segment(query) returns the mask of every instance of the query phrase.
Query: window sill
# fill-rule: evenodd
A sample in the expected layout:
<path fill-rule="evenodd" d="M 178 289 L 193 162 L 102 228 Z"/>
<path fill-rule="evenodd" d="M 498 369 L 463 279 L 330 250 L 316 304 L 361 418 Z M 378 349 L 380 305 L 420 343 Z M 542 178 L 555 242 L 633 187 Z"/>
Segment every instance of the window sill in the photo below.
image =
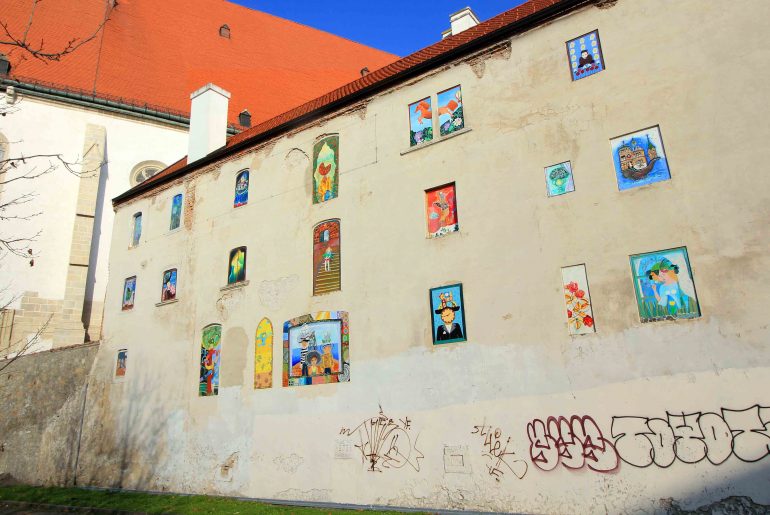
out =
<path fill-rule="evenodd" d="M 220 291 L 225 291 L 237 289 L 242 288 L 248 285 L 250 281 L 246 280 L 232 284 L 230 284 L 220 288 Z"/>
<path fill-rule="evenodd" d="M 452 138 L 471 131 L 472 130 L 469 126 L 445 136 L 441 136 L 428 142 L 424 143 L 411 147 L 408 149 L 400 152 L 400 155 L 404 155 L 421 149 L 426 148 L 441 142 L 448 140 Z"/>
<path fill-rule="evenodd" d="M 158 307 L 166 305 L 171 304 L 178 302 L 178 300 L 179 299 L 175 298 L 174 299 L 163 301 L 156 303 L 155 306 Z"/>

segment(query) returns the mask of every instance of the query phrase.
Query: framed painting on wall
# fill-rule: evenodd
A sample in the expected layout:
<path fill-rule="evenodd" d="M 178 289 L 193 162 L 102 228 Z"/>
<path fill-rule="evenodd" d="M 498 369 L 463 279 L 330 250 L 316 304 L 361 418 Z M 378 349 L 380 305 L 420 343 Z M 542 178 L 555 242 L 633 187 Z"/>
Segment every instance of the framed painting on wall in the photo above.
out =
<path fill-rule="evenodd" d="M 176 299 L 177 275 L 177 270 L 174 268 L 165 271 L 163 275 L 162 284 L 162 295 L 161 302 L 165 302 Z"/>
<path fill-rule="evenodd" d="M 604 70 L 605 66 L 598 31 L 599 30 L 595 30 L 571 40 L 566 43 L 571 73 L 572 80 L 575 81 L 600 72 Z"/>
<path fill-rule="evenodd" d="M 428 238 L 436 238 L 459 230 L 456 199 L 456 190 L 455 183 L 452 183 L 430 189 L 425 191 L 425 199 L 427 234 Z"/>
<path fill-rule="evenodd" d="M 248 204 L 249 184 L 249 170 L 242 170 L 237 174 L 236 178 L 234 194 L 234 200 L 233 207 L 239 207 Z"/>
<path fill-rule="evenodd" d="M 214 396 L 218 395 L 219 380 L 220 374 L 221 348 L 221 325 L 217 324 L 212 324 L 207 326 L 203 329 L 201 342 L 200 359 L 199 396 Z"/>
<path fill-rule="evenodd" d="M 339 135 L 329 135 L 318 140 L 313 147 L 313 204 L 325 202 L 338 197 L 339 181 Z"/>
<path fill-rule="evenodd" d="M 134 305 L 136 289 L 136 276 L 133 276 L 125 279 L 122 300 L 122 310 L 128 310 L 133 309 Z"/>
<path fill-rule="evenodd" d="M 314 227 L 313 234 L 313 296 L 341 290 L 341 255 L 340 232 L 340 221 L 336 219 L 322 221 Z"/>
<path fill-rule="evenodd" d="M 170 226 L 169 230 L 174 230 L 180 227 L 181 223 L 181 217 L 183 196 L 181 193 L 174 196 L 172 200 L 171 213 Z"/>
<path fill-rule="evenodd" d="M 314 317 L 307 315 L 292 319 L 284 323 L 283 339 L 284 345 L 283 386 L 311 385 L 350 381 L 348 313 L 341 311 L 318 312 Z"/>
<path fill-rule="evenodd" d="M 408 107 L 410 126 L 410 145 L 411 147 L 431 141 L 433 137 L 432 102 L 431 97 L 427 97 L 409 105 Z"/>
<path fill-rule="evenodd" d="M 120 349 L 117 354 L 116 367 L 115 377 L 123 377 L 126 375 L 127 365 L 127 353 L 128 353 L 127 349 Z"/>
<path fill-rule="evenodd" d="M 228 265 L 228 285 L 244 281 L 246 277 L 246 247 L 243 246 L 232 249 L 230 253 Z"/>
<path fill-rule="evenodd" d="M 545 167 L 545 176 L 547 187 L 547 193 L 548 197 L 556 196 L 571 192 L 575 190 L 574 183 L 573 174 L 570 161 L 566 161 L 555 165 Z"/>
<path fill-rule="evenodd" d="M 564 294 L 567 312 L 568 327 L 570 335 L 579 335 L 592 333 L 596 331 L 586 273 L 586 268 L 584 264 L 580 264 L 561 268 Z"/>
<path fill-rule="evenodd" d="M 462 284 L 455 284 L 430 289 L 429 296 L 431 311 L 433 345 L 440 344 L 467 341 L 467 331 L 465 317 Z"/>
<path fill-rule="evenodd" d="M 272 388 L 272 380 L 273 338 L 273 329 L 272 324 L 268 318 L 263 318 L 259 323 L 256 330 L 255 341 L 255 361 L 254 384 L 254 389 Z"/>
<path fill-rule="evenodd" d="M 686 247 L 680 247 L 671 249 L 634 255 L 630 256 L 636 299 L 641 322 L 651 322 L 667 320 L 698 318 L 701 314 Z"/>
<path fill-rule="evenodd" d="M 671 176 L 664 148 L 659 126 L 651 127 L 610 139 L 616 176 L 619 190 L 624 190 L 661 181 L 669 180 Z"/>
<path fill-rule="evenodd" d="M 441 136 L 445 136 L 464 128 L 464 113 L 461 90 L 461 86 L 457 85 L 447 90 L 437 93 L 437 101 L 439 117 L 439 127 Z"/>

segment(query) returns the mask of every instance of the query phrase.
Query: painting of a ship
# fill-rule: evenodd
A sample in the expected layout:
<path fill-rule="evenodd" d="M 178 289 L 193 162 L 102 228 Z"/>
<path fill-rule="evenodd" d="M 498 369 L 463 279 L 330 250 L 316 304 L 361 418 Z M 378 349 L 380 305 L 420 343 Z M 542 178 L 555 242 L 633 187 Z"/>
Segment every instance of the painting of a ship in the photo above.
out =
<path fill-rule="evenodd" d="M 656 182 L 670 179 L 670 174 L 665 156 L 659 126 L 649 128 L 612 139 L 611 143 L 619 189 L 622 190 Z"/>

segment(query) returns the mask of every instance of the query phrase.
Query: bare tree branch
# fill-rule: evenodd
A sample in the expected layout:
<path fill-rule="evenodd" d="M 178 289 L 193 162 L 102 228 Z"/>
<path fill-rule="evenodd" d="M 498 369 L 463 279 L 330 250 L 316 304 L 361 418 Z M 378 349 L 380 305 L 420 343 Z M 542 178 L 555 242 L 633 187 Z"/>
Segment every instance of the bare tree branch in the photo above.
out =
<path fill-rule="evenodd" d="M 13 351 L 6 356 L 4 360 L 0 361 L 0 374 L 15 361 L 24 355 L 30 352 L 40 340 L 44 332 L 45 332 L 53 317 L 52 313 L 38 330 L 30 337 L 15 351 Z M 22 339 L 11 344 L 11 349 L 16 348 L 16 345 L 22 343 Z"/>
<path fill-rule="evenodd" d="M 61 47 L 53 50 L 46 47 L 44 38 L 38 43 L 30 42 L 29 33 L 32 26 L 37 5 L 42 0 L 33 0 L 33 4 L 29 19 L 23 33 L 18 36 L 14 35 L 7 22 L 0 20 L 0 47 L 9 47 L 21 49 L 25 54 L 44 62 L 59 61 L 64 57 L 96 38 L 102 31 L 109 18 L 110 12 L 114 9 L 112 0 L 106 0 L 106 7 L 103 19 L 93 32 L 83 38 L 74 37 Z"/>

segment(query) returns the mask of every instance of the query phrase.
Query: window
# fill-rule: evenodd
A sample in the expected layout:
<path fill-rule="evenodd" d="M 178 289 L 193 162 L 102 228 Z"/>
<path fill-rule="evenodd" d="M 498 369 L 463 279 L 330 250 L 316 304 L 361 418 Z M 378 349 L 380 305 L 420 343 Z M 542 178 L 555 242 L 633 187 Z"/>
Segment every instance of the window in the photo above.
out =
<path fill-rule="evenodd" d="M 320 138 L 313 146 L 313 204 L 325 202 L 338 197 L 339 181 L 339 136 L 335 134 Z"/>
<path fill-rule="evenodd" d="M 122 299 L 122 310 L 124 311 L 133 309 L 134 305 L 136 288 L 136 276 L 133 276 L 126 279 L 124 283 L 124 289 Z"/>
<path fill-rule="evenodd" d="M 172 200 L 171 213 L 170 230 L 176 229 L 180 227 L 181 219 L 182 206 L 183 194 L 176 194 Z"/>
<path fill-rule="evenodd" d="M 177 268 L 167 270 L 163 273 L 162 286 L 162 291 L 161 302 L 165 302 L 170 301 L 176 299 L 177 273 Z"/>
<path fill-rule="evenodd" d="M 315 226 L 313 234 L 313 295 L 317 295 L 341 290 L 340 220 L 336 219 L 321 222 Z"/>
<path fill-rule="evenodd" d="M 456 191 L 454 182 L 446 185 L 430 189 L 425 191 L 425 202 L 426 212 L 427 234 L 427 238 L 436 238 L 459 230 L 456 199 Z"/>
<path fill-rule="evenodd" d="M 228 266 L 228 285 L 238 283 L 244 281 L 246 278 L 246 246 L 231 249 Z"/>
<path fill-rule="evenodd" d="M 237 174 L 236 178 L 234 202 L 234 207 L 238 207 L 248 203 L 249 174 L 249 170 L 243 170 Z"/>
<path fill-rule="evenodd" d="M 143 161 L 135 166 L 131 171 L 130 180 L 131 187 L 133 187 L 141 183 L 155 175 L 166 167 L 164 163 L 157 161 Z"/>
<path fill-rule="evenodd" d="M 440 92 L 436 96 L 436 103 L 438 116 L 434 117 L 433 102 L 433 97 L 426 97 L 409 105 L 410 135 L 410 147 L 412 147 L 432 141 L 435 129 L 433 120 L 437 120 L 440 136 L 447 136 L 464 128 L 464 116 L 461 89 L 461 85 L 458 85 Z"/>
<path fill-rule="evenodd" d="M 135 247 L 139 245 L 141 236 L 142 228 L 142 214 L 143 213 L 139 212 L 133 215 L 131 247 Z"/>

